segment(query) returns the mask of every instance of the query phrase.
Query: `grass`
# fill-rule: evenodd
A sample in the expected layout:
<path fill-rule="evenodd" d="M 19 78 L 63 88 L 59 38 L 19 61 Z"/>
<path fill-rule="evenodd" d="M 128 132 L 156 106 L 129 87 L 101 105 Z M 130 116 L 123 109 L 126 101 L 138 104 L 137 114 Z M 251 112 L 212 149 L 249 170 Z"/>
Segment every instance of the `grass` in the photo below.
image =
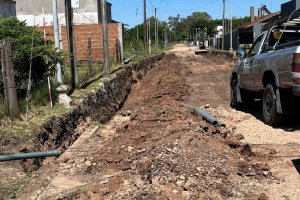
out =
<path fill-rule="evenodd" d="M 92 72 L 90 72 L 88 63 L 78 63 L 77 67 L 78 75 L 78 80 L 79 84 L 82 84 L 86 82 L 103 73 L 103 64 L 99 63 L 93 63 L 91 67 L 92 67 Z M 66 84 L 71 85 L 71 70 L 70 65 L 66 65 L 63 67 L 65 82 Z"/>
<path fill-rule="evenodd" d="M 28 183 L 33 181 L 37 179 L 39 177 L 36 175 L 31 174 L 23 177 L 21 177 L 14 179 L 7 183 L 1 186 L 1 189 L 6 191 L 3 191 L 4 195 L 2 198 L 7 199 L 15 199 L 19 193 L 23 191 Z"/>

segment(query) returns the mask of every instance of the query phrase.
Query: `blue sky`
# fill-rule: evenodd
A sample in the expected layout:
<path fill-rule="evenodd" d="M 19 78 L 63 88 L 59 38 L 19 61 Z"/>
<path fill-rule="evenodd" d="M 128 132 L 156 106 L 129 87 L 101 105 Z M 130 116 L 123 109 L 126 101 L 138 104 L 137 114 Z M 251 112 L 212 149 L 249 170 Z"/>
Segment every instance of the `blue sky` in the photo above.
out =
<path fill-rule="evenodd" d="M 161 20 L 167 20 L 169 16 L 175 16 L 179 13 L 181 17 L 185 17 L 189 15 L 193 12 L 200 11 L 204 11 L 211 15 L 215 19 L 222 18 L 222 8 L 223 0 L 147 0 L 147 15 L 154 15 L 154 8 L 157 7 L 158 9 L 158 18 Z M 109 0 L 107 1 L 113 4 L 112 9 L 112 15 L 114 20 L 122 22 L 129 25 L 130 27 L 134 27 L 135 25 L 143 22 L 143 0 Z M 254 5 L 256 16 L 257 14 L 257 8 L 264 3 L 271 12 L 275 12 L 280 10 L 280 4 L 290 1 L 288 0 L 232 0 L 232 15 L 238 17 L 249 16 L 250 12 L 250 7 Z M 226 8 L 227 16 L 229 16 L 230 8 L 230 0 L 226 0 Z"/>

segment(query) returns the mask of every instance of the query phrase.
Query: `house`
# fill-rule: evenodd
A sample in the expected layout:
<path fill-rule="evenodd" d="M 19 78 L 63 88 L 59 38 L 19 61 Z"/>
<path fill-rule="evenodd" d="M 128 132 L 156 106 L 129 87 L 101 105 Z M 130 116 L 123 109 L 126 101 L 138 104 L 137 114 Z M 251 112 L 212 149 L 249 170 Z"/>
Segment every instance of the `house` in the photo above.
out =
<path fill-rule="evenodd" d="M 281 17 L 277 20 L 270 23 L 266 24 L 262 27 L 262 30 L 265 31 L 272 27 L 272 26 L 277 25 L 297 26 L 299 25 L 300 15 L 300 0 L 292 0 L 288 2 L 281 5 Z"/>
<path fill-rule="evenodd" d="M 46 25 L 53 25 L 53 21 L 52 16 L 53 12 L 52 5 L 52 0 L 18 0 L 16 6 L 17 18 L 22 21 L 26 21 L 27 25 L 33 25 L 43 26 L 43 22 Z M 102 19 L 101 18 L 100 0 L 72 0 L 72 4 L 74 17 L 74 24 L 92 24 L 101 23 Z M 61 24 L 65 24 L 65 9 L 64 0 L 57 0 L 57 4 L 59 23 Z M 112 23 L 112 17 L 111 10 L 112 4 L 107 2 L 107 19 L 108 23 Z"/>
<path fill-rule="evenodd" d="M 5 17 L 17 16 L 16 15 L 16 2 L 13 0 L 0 0 L 0 16 Z"/>
<path fill-rule="evenodd" d="M 255 17 L 254 12 L 254 7 L 250 7 L 250 17 L 251 21 L 242 26 L 237 29 L 232 31 L 232 46 L 233 50 L 237 50 L 240 46 L 241 45 L 245 45 L 252 44 L 258 36 L 262 33 L 262 29 L 264 25 L 271 23 L 275 21 L 281 17 L 280 12 L 271 13 L 264 4 L 263 6 L 262 6 L 258 9 L 258 13 L 257 17 Z M 211 46 L 218 49 L 222 49 L 222 33 L 216 36 L 212 41 L 211 39 Z M 229 50 L 230 48 L 230 32 L 228 32 L 224 34 L 224 50 Z"/>
<path fill-rule="evenodd" d="M 76 51 L 76 57 L 78 61 L 86 61 L 92 59 L 92 61 L 103 61 L 103 44 L 102 35 L 101 0 L 72 0 L 73 13 L 74 17 L 74 28 Z M 53 34 L 54 36 L 52 5 L 52 0 L 19 0 L 16 5 L 17 19 L 24 21 L 29 25 L 33 25 L 38 26 L 38 29 L 47 33 L 47 40 L 54 40 Z M 107 10 L 107 18 L 109 34 L 109 54 L 112 60 L 123 60 L 123 24 L 112 20 L 112 4 L 107 2 L 106 6 Z M 64 0 L 57 0 L 57 6 L 60 31 L 60 38 L 62 42 L 61 48 L 64 50 L 68 49 L 66 26 Z M 91 41 L 91 49 L 89 46 L 89 41 Z M 90 51 L 92 55 L 88 55 Z"/>
<path fill-rule="evenodd" d="M 300 9 L 300 0 L 292 0 L 290 1 L 285 3 L 281 5 L 281 16 L 284 17 L 291 14 L 294 10 L 296 10 Z"/>
<path fill-rule="evenodd" d="M 271 23 L 275 21 L 280 18 L 280 12 L 274 12 L 276 13 L 271 13 L 267 15 L 263 16 L 260 16 L 253 21 L 248 23 L 241 27 L 237 30 L 239 33 L 239 44 L 252 44 L 256 39 L 256 38 L 260 36 L 262 31 L 262 27 L 266 24 Z"/>

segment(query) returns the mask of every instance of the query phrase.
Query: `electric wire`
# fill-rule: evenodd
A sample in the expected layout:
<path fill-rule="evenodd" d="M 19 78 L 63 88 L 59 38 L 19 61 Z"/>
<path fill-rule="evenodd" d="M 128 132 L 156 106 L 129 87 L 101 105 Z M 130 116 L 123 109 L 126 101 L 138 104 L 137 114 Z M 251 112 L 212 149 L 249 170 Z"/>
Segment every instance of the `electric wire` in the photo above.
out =
<path fill-rule="evenodd" d="M 75 10 L 73 10 L 74 12 L 80 15 L 94 24 L 96 24 L 98 23 L 93 20 L 89 18 L 83 14 Z"/>

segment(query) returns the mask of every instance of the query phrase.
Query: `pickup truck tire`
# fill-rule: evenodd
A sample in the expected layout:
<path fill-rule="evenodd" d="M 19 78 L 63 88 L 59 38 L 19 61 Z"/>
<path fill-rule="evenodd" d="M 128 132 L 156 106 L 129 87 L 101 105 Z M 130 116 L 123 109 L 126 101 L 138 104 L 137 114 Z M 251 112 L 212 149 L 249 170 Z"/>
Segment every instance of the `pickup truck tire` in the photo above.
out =
<path fill-rule="evenodd" d="M 276 101 L 276 97 L 275 92 L 276 88 L 277 87 L 272 84 L 268 84 L 265 88 L 264 90 L 263 97 L 262 105 L 263 117 L 265 123 L 272 126 L 275 125 L 279 124 L 282 120 L 283 119 L 283 115 L 282 114 L 277 112 Z"/>

